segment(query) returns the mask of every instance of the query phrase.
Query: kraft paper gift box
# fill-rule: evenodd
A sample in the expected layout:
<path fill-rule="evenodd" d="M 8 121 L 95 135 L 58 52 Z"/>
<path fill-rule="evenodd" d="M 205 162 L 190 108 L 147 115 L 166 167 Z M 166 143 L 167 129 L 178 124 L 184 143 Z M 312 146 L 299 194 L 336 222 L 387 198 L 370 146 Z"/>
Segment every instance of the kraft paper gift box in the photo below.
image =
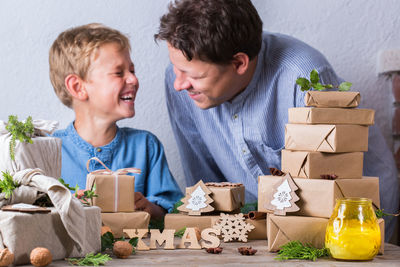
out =
<path fill-rule="evenodd" d="M 384 245 L 385 241 L 384 243 L 385 232 L 384 229 L 385 231 L 385 226 L 384 219 L 379 217 L 378 222 L 380 228 L 381 238 L 381 244 L 380 248 L 378 252 L 378 254 L 383 255 L 384 253 Z"/>
<path fill-rule="evenodd" d="M 214 207 L 215 211 L 230 212 L 240 209 L 244 205 L 245 199 L 245 188 L 243 185 L 237 186 L 217 186 L 209 185 L 208 186 L 206 182 L 207 188 L 213 193 L 209 196 L 215 201 L 210 204 Z M 186 194 L 187 194 L 191 187 L 186 188 Z"/>
<path fill-rule="evenodd" d="M 174 213 L 176 214 L 166 214 L 165 218 L 164 219 L 164 228 L 167 229 L 174 229 L 177 231 L 185 227 L 198 227 L 201 231 L 207 228 L 211 228 L 213 224 L 219 217 L 219 215 L 209 215 L 195 216 L 191 216 L 184 214 L 178 213 Z"/>
<path fill-rule="evenodd" d="M 85 225 L 80 225 L 85 231 L 85 237 L 82 251 L 79 252 L 74 242 L 68 234 L 64 226 L 58 213 L 52 207 L 50 213 L 35 213 L 31 214 L 24 212 L 20 212 L 0 211 L 0 247 L 6 247 L 15 255 L 14 264 L 18 265 L 30 263 L 30 254 L 33 249 L 37 247 L 44 247 L 49 249 L 52 255 L 53 261 L 71 257 L 83 257 L 88 253 L 95 253 L 100 252 L 101 248 L 100 232 L 101 226 L 100 209 L 97 207 L 84 207 L 85 221 Z"/>
<path fill-rule="evenodd" d="M 268 251 L 273 252 L 278 251 L 281 247 L 291 241 L 299 241 L 304 244 L 310 244 L 317 248 L 323 248 L 325 244 L 325 237 L 327 224 L 329 219 L 323 218 L 299 216 L 277 216 L 272 214 L 268 214 L 267 219 L 268 243 Z"/>
<path fill-rule="evenodd" d="M 283 149 L 281 155 L 282 159 L 281 164 L 281 168 L 283 172 L 288 173 L 293 177 L 307 178 L 312 179 L 317 179 L 321 178 L 321 175 L 329 175 L 333 174 L 338 176 L 338 179 L 349 178 L 361 178 L 363 169 L 363 152 L 333 153 L 298 151 L 293 151 Z"/>
<path fill-rule="evenodd" d="M 371 109 L 360 109 L 338 108 L 319 108 L 299 107 L 297 108 L 289 108 L 288 119 L 289 123 L 296 124 L 343 124 L 366 125 L 374 125 L 374 115 L 375 111 Z"/>
<path fill-rule="evenodd" d="M 326 152 L 332 152 L 336 153 L 343 152 L 353 152 L 368 151 L 368 126 L 354 125 L 328 125 L 318 124 L 314 125 L 296 124 L 286 124 L 285 131 L 285 148 L 291 150 L 313 151 Z"/>
<path fill-rule="evenodd" d="M 325 107 L 335 108 L 333 107 L 342 108 L 351 108 L 359 106 L 361 96 L 359 92 L 350 92 L 328 91 L 323 92 L 319 91 L 308 91 L 305 96 L 304 101 L 306 106 Z"/>
<path fill-rule="evenodd" d="M 101 213 L 101 219 L 103 224 L 110 227 L 112 231 L 115 238 L 120 238 L 124 236 L 123 229 L 148 229 L 150 218 L 150 214 L 146 212 L 142 211 L 138 211 L 136 212 L 132 212 L 126 213 L 122 212 L 114 213 Z"/>
<path fill-rule="evenodd" d="M 336 203 L 336 199 L 348 197 L 356 197 L 371 198 L 374 207 L 379 208 L 380 206 L 379 191 L 379 179 L 376 177 L 365 177 L 365 176 L 360 179 L 339 179 L 335 180 L 313 179 L 293 178 L 294 182 L 299 189 L 295 192 L 300 199 L 295 204 L 301 209 L 298 211 L 288 215 L 296 215 L 329 218 L 332 213 Z M 283 181 L 283 177 L 277 176 L 259 176 L 258 185 L 258 211 L 263 212 L 272 212 L 265 208 L 264 205 L 268 199 L 272 198 L 273 194 L 274 194 L 273 189 L 275 185 L 280 185 Z"/>

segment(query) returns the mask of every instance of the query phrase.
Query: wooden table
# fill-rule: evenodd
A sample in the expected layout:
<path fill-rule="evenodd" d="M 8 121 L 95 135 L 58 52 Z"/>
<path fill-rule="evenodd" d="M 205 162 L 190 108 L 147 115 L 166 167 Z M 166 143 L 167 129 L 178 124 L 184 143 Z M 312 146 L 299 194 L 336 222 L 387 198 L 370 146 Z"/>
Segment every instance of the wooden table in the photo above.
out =
<path fill-rule="evenodd" d="M 224 249 L 221 254 L 210 254 L 203 250 L 191 250 L 187 249 L 165 250 L 161 249 L 146 251 L 140 251 L 126 259 L 118 259 L 114 258 L 105 265 L 108 266 L 203 266 L 243 266 L 247 265 L 264 266 L 290 267 L 295 266 L 299 267 L 312 266 L 324 267 L 327 266 L 331 267 L 340 266 L 400 266 L 400 247 L 390 244 L 385 244 L 385 254 L 376 256 L 372 261 L 356 262 L 337 261 L 332 259 L 319 259 L 315 262 L 310 261 L 298 260 L 279 261 L 275 260 L 276 254 L 267 252 L 267 242 L 263 240 L 258 240 L 245 243 L 220 243 Z M 243 246 L 251 246 L 259 251 L 254 256 L 243 256 L 237 252 L 237 248 Z M 71 266 L 65 261 L 54 261 L 50 266 Z"/>

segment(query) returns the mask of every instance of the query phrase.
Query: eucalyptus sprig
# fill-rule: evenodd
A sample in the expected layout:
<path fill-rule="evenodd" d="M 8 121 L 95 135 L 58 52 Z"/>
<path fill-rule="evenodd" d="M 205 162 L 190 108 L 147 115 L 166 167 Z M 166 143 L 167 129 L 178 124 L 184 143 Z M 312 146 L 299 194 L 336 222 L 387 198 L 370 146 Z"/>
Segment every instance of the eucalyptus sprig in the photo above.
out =
<path fill-rule="evenodd" d="M 320 80 L 319 75 L 316 69 L 313 69 L 310 74 L 310 79 L 305 78 L 301 77 L 296 80 L 296 84 L 300 86 L 301 87 L 301 91 L 307 91 L 313 88 L 316 90 L 320 91 L 328 89 L 336 88 L 340 91 L 347 91 L 351 89 L 352 83 L 348 82 L 343 82 L 338 86 L 334 86 L 331 84 L 322 84 L 318 81 Z"/>
<path fill-rule="evenodd" d="M 18 140 L 21 142 L 33 143 L 32 139 L 31 138 L 34 134 L 34 127 L 33 125 L 31 116 L 28 117 L 25 122 L 22 122 L 18 121 L 18 119 L 16 115 L 10 115 L 6 126 L 6 130 L 11 134 L 10 149 L 10 155 L 12 160 L 14 161 L 15 159 L 15 153 L 16 141 Z"/>
<path fill-rule="evenodd" d="M 66 259 L 71 265 L 82 266 L 94 266 L 105 265 L 105 263 L 112 259 L 109 255 L 105 254 L 97 253 L 99 254 L 89 253 L 87 254 L 86 254 L 84 258 L 66 258 Z"/>
<path fill-rule="evenodd" d="M 304 245 L 299 241 L 292 241 L 282 246 L 280 251 L 278 252 L 278 256 L 274 259 L 279 260 L 298 259 L 311 260 L 315 261 L 317 258 L 329 256 L 328 248 L 327 250 L 326 248 L 320 249 L 316 248 L 311 245 L 307 244 L 308 245 Z"/>
<path fill-rule="evenodd" d="M 6 172 L 2 171 L 3 180 L 2 178 L 0 181 L 0 192 L 5 193 L 5 199 L 9 199 L 10 198 L 12 194 L 14 189 L 18 187 L 19 185 L 15 180 L 14 182 L 13 177 L 7 170 Z"/>

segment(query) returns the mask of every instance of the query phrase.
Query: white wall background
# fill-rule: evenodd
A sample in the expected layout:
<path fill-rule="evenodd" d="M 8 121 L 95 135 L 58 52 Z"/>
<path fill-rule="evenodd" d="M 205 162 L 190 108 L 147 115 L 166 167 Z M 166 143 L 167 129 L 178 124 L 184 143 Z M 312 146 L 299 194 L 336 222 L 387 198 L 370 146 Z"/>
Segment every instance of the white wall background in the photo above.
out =
<path fill-rule="evenodd" d="M 128 34 L 132 44 L 132 57 L 135 64 L 140 84 L 136 107 L 136 116 L 132 119 L 123 121 L 119 124 L 148 130 L 157 135 L 164 145 L 171 170 L 183 189 L 185 185 L 178 152 L 170 126 L 164 99 L 163 82 L 164 70 L 169 61 L 165 43 L 156 44 L 153 40 L 153 34 L 157 31 L 159 18 L 166 10 L 168 0 L 71 0 L 67 1 L 55 0 L 1 0 L 0 8 L 0 120 L 7 120 L 9 114 L 16 114 L 21 120 L 30 115 L 35 119 L 58 120 L 63 129 L 74 117 L 73 112 L 62 105 L 54 93 L 48 77 L 48 51 L 53 41 L 60 32 L 68 28 L 92 22 L 99 22 Z M 380 49 L 400 48 L 400 15 L 400 0 L 296 0 L 253 0 L 263 20 L 265 30 L 293 35 L 322 51 L 342 78 L 353 83 L 353 90 L 361 91 L 363 104 L 376 110 L 376 121 L 391 146 L 391 99 L 390 82 L 376 75 L 377 54 Z"/>

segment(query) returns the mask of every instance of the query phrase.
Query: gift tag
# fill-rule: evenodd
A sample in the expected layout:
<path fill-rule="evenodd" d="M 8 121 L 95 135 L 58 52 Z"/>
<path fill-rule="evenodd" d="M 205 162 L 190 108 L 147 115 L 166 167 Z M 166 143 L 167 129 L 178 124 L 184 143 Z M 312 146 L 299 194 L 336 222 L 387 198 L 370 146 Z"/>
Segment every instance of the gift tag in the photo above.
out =
<path fill-rule="evenodd" d="M 201 179 L 196 185 L 191 188 L 191 189 L 182 200 L 183 204 L 177 208 L 179 211 L 188 212 L 188 215 L 201 215 L 201 213 L 213 211 L 214 209 L 210 204 L 214 200 L 208 195 L 213 194 L 205 185 Z"/>
<path fill-rule="evenodd" d="M 265 208 L 273 211 L 275 215 L 286 215 L 286 212 L 294 212 L 301 209 L 294 203 L 300 199 L 295 192 L 299 188 L 295 184 L 290 174 L 286 174 L 278 183 L 274 185 L 273 191 L 274 193 L 272 197 L 271 196 L 265 205 L 264 203 Z"/>
<path fill-rule="evenodd" d="M 8 205 L 1 208 L 1 210 L 6 211 L 14 211 L 32 213 L 44 213 L 51 212 L 51 210 L 43 207 L 33 205 L 22 203 L 17 203 L 19 204 Z"/>

